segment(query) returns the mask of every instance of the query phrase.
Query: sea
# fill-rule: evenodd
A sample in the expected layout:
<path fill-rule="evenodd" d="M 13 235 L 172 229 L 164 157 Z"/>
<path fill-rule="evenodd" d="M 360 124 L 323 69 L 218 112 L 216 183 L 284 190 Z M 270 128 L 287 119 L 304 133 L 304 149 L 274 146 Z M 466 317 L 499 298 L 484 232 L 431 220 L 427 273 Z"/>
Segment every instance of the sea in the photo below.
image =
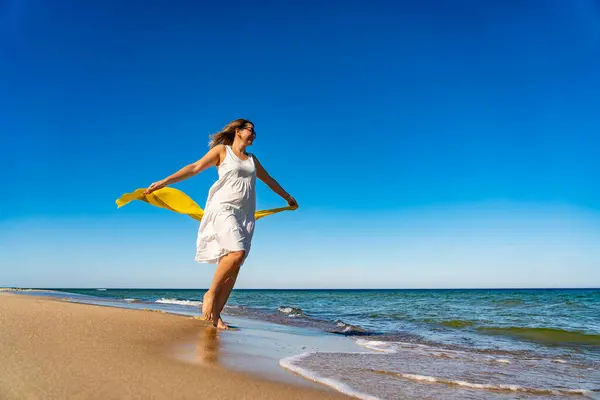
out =
<path fill-rule="evenodd" d="M 273 326 L 285 326 L 317 332 L 324 337 L 339 337 L 352 343 L 352 350 L 336 351 L 307 350 L 285 355 L 279 360 L 279 368 L 362 399 L 519 399 L 600 398 L 600 289 L 356 290 L 237 290 L 232 293 L 222 316 L 269 322 Z M 198 313 L 205 290 L 177 289 L 62 289 L 54 289 L 76 300 L 87 299 L 108 300 L 125 305 L 134 304 L 138 307 L 159 306 L 165 311 L 188 309 L 190 314 Z"/>

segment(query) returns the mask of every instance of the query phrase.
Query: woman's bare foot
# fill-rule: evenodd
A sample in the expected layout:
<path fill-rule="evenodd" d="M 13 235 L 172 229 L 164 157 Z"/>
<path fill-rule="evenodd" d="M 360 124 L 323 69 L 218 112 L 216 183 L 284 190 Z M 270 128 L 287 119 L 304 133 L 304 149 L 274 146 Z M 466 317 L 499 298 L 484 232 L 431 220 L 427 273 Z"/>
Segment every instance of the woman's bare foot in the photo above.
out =
<path fill-rule="evenodd" d="M 228 325 L 226 325 L 221 317 L 218 318 L 217 327 L 218 329 L 222 329 L 225 330 L 230 329 Z"/>
<path fill-rule="evenodd" d="M 204 319 L 209 321 L 213 321 L 213 310 L 214 306 L 213 305 L 215 297 L 213 293 L 209 290 L 205 294 L 203 298 L 202 307 L 202 312 Z"/>

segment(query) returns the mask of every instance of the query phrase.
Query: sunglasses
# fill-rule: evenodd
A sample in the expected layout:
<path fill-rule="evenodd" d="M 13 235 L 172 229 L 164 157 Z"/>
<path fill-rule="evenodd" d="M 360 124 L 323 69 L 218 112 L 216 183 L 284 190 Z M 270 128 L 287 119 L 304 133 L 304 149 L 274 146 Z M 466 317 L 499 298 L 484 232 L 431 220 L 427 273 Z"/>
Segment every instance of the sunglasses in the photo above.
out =
<path fill-rule="evenodd" d="M 253 127 L 245 127 L 241 130 L 245 130 L 244 129 L 249 131 L 252 134 L 256 135 L 256 132 Z"/>

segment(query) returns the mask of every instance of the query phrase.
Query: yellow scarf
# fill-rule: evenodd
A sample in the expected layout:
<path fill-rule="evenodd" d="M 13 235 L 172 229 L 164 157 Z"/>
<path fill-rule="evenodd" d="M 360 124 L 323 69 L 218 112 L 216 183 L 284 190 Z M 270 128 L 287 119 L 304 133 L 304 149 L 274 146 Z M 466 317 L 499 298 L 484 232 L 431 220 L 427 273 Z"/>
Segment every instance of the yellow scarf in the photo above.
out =
<path fill-rule="evenodd" d="M 139 200 L 144 201 L 152 205 L 170 210 L 179 213 L 189 215 L 190 217 L 200 221 L 204 214 L 204 210 L 185 193 L 177 189 L 169 187 L 165 187 L 155 191 L 147 195 L 143 195 L 146 189 L 138 189 L 133 192 L 124 194 L 115 202 L 119 208 L 134 200 Z M 271 215 L 283 211 L 290 210 L 294 210 L 298 207 L 289 206 L 285 207 L 255 211 L 255 219 L 257 220 L 263 217 Z"/>

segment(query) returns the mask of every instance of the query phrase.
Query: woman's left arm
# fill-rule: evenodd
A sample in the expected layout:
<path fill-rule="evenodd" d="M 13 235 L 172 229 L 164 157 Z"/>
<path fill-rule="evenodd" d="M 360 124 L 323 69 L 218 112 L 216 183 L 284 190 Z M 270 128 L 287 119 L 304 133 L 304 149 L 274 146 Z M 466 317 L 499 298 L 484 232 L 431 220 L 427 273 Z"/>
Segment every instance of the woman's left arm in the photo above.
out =
<path fill-rule="evenodd" d="M 262 181 L 272 190 L 286 200 L 290 206 L 294 207 L 298 207 L 296 200 L 284 190 L 276 180 L 272 178 L 259 161 L 255 155 L 254 157 L 255 165 L 256 167 L 257 177 Z"/>

